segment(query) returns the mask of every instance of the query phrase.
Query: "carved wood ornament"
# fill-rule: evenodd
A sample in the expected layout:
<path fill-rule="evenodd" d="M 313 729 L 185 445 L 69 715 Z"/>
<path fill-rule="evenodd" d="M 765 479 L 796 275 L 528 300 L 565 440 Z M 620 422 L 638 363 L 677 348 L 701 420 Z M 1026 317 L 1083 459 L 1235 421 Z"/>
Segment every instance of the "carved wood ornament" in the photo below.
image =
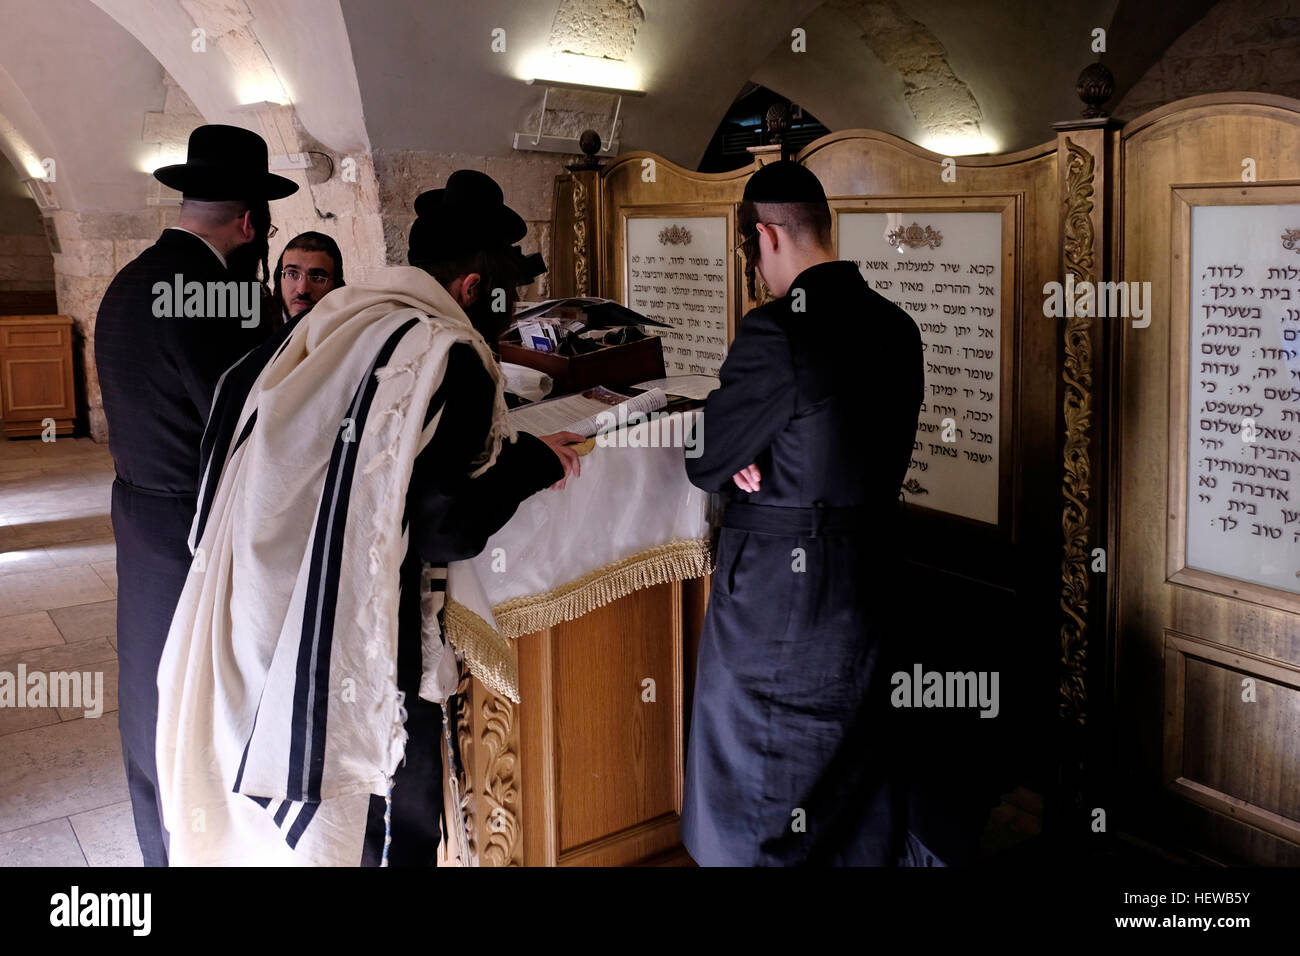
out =
<path fill-rule="evenodd" d="M 1085 722 L 1086 688 L 1087 617 L 1089 598 L 1088 558 L 1090 554 L 1089 501 L 1091 494 L 1090 442 L 1092 419 L 1093 364 L 1090 317 L 1068 317 L 1065 331 L 1064 396 L 1065 433 L 1062 523 L 1065 541 L 1062 568 L 1061 608 L 1065 616 L 1061 633 L 1061 662 L 1063 666 L 1060 706 L 1062 716 L 1081 725 Z M 1094 157 L 1067 137 L 1065 141 L 1068 150 L 1065 213 L 1064 266 L 1074 276 L 1075 284 L 1094 281 L 1094 233 L 1091 217 L 1093 207 Z"/>

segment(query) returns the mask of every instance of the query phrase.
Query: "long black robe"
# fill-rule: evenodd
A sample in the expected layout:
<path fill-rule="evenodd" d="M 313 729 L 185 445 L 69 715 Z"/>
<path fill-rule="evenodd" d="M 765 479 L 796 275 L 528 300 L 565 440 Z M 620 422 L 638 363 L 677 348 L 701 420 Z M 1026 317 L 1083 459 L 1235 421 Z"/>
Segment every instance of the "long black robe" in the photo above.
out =
<path fill-rule="evenodd" d="M 118 597 L 119 725 L 137 835 L 146 865 L 166 865 L 166 841 L 158 798 L 155 753 L 158 663 L 191 560 L 186 542 L 194 510 L 199 474 L 199 446 L 218 378 L 231 363 L 267 337 L 268 323 L 244 329 L 240 317 L 156 317 L 154 284 L 227 282 L 231 277 L 215 253 L 196 235 L 170 228 L 114 278 L 101 303 L 96 320 L 95 355 L 115 472 L 111 510 L 117 553 Z"/>
<path fill-rule="evenodd" d="M 866 510 L 866 533 L 762 535 L 723 526 L 699 653 L 687 759 L 682 835 L 687 850 L 702 865 L 893 864 L 900 854 L 905 809 L 889 768 L 886 653 L 900 488 L 911 455 L 924 388 L 920 334 L 911 317 L 868 287 L 853 263 L 840 261 L 810 267 L 793 280 L 791 293 L 746 315 L 704 409 L 702 455 L 686 462 L 691 481 L 702 489 L 724 492 L 728 501 L 779 507 L 855 507 Z M 753 462 L 761 471 L 761 490 L 750 495 L 736 488 L 731 476 Z"/>
<path fill-rule="evenodd" d="M 525 499 L 563 478 L 564 470 L 556 454 L 538 438 L 521 432 L 515 441 L 503 443 L 495 465 L 476 478 L 469 477 L 486 442 L 494 405 L 494 385 L 475 349 L 462 342 L 449 348 L 447 370 L 425 413 L 426 426 L 441 407 L 443 415 L 428 445 L 416 457 L 407 491 L 404 523 L 408 533 L 408 548 L 401 568 L 398 622 L 398 686 L 405 694 L 407 742 L 404 761 L 393 776 L 389 861 L 390 866 L 435 866 L 441 833 L 443 728 L 441 706 L 418 697 L 422 668 L 420 590 L 423 564 L 443 565 L 476 556 Z M 203 440 L 203 461 L 207 462 L 214 448 L 228 448 L 251 386 L 307 312 L 288 321 L 265 343 L 228 371 Z M 360 864 L 372 866 L 381 863 L 385 836 L 385 798 L 372 794 Z M 211 503 L 206 498 L 198 504 L 202 516 Z"/>

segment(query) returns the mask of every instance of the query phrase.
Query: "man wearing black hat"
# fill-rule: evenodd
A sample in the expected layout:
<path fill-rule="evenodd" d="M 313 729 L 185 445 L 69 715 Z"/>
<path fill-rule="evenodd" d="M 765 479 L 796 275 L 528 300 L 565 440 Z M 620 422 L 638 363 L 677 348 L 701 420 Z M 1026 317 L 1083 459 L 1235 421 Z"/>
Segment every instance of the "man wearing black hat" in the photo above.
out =
<path fill-rule="evenodd" d="M 748 182 L 738 217 L 752 294 L 755 272 L 775 299 L 745 315 L 704 411 L 710 438 L 686 467 L 693 484 L 728 497 L 699 654 L 687 762 L 681 837 L 690 854 L 702 865 L 892 865 L 900 857 L 903 820 L 885 754 L 889 676 L 884 665 L 889 572 L 901 486 L 912 450 L 924 386 L 920 331 L 907 314 L 868 287 L 854 263 L 835 259 L 827 200 L 817 177 L 798 163 L 783 161 L 764 166 Z M 862 358 L 870 359 L 872 378 L 862 378 Z"/>
<path fill-rule="evenodd" d="M 526 222 L 505 204 L 501 189 L 489 176 L 472 170 L 454 171 L 444 188 L 427 191 L 417 198 L 408 256 L 411 266 L 380 269 L 370 283 L 342 287 L 297 316 L 230 369 L 218 389 L 204 443 L 204 459 L 219 468 L 223 448 L 238 445 L 240 427 L 256 430 L 253 419 L 262 411 L 255 385 L 267 364 L 295 351 L 290 338 L 314 321 L 324 326 L 364 321 L 366 314 L 418 309 L 436 326 L 457 316 L 438 315 L 434 304 L 451 298 L 473 325 L 466 338 L 448 347 L 445 368 L 433 402 L 421 414 L 431 434 L 415 456 L 405 491 L 406 550 L 400 564 L 397 624 L 397 686 L 404 695 L 404 758 L 392 777 L 391 801 L 372 793 L 362 833 L 355 834 L 360 857 L 343 861 L 365 865 L 436 866 L 441 841 L 457 832 L 457 807 L 445 815 L 452 830 L 443 835 L 444 706 L 456 683 L 432 682 L 441 692 L 430 690 L 423 632 L 429 625 L 429 602 L 447 587 L 446 564 L 476 556 L 525 499 L 547 487 L 561 487 L 580 471 L 577 453 L 567 445 L 583 438 L 567 431 L 540 438 L 520 432 L 514 441 L 502 441 L 494 463 L 473 478 L 476 464 L 505 404 L 497 406 L 498 372 L 484 361 L 512 313 L 518 286 L 531 282 L 543 269 L 537 256 L 524 256 L 516 244 L 526 235 Z M 268 635 L 236 632 L 231 639 L 241 648 L 258 646 Z M 210 497 L 222 497 L 205 479 L 199 522 L 205 522 Z M 304 418 L 300 427 L 338 432 L 335 422 Z M 354 298 L 368 307 L 360 316 L 343 319 Z M 346 642 L 347 621 L 335 621 L 337 641 Z M 251 857 L 254 847 L 232 847 L 231 857 Z M 351 845 L 351 831 L 340 837 Z"/>
<path fill-rule="evenodd" d="M 267 201 L 288 196 L 299 188 L 292 181 L 269 173 L 267 144 L 257 134 L 233 126 L 209 125 L 196 128 L 190 136 L 186 163 L 156 169 L 155 178 L 183 194 L 179 223 L 117 274 L 102 300 L 96 320 L 95 355 L 116 475 L 112 497 L 112 518 L 117 549 L 120 733 L 137 834 L 146 866 L 167 864 L 167 836 L 161 821 L 155 755 L 158 662 L 192 558 L 187 546 L 199 476 L 199 448 L 217 380 L 231 363 L 266 338 L 270 316 L 261 317 L 263 288 L 254 271 L 260 259 L 265 273 L 266 244 L 272 229 Z"/>
<path fill-rule="evenodd" d="M 423 565 L 439 566 L 479 555 L 489 538 L 505 525 L 522 501 L 548 487 L 561 488 L 580 471 L 578 455 L 566 445 L 582 441 L 582 436 L 566 431 L 539 438 L 520 431 L 514 443 L 504 443 L 495 466 L 477 478 L 468 480 L 470 458 L 489 428 L 493 383 L 471 346 L 459 343 L 450 350 L 444 388 L 448 394 L 438 432 L 416 459 L 407 496 L 411 545 L 401 571 L 404 584 L 399 612 L 398 687 L 406 692 L 408 742 L 405 762 L 394 777 L 389 864 L 404 866 L 436 866 L 440 835 L 437 821 L 442 802 L 442 708 L 418 695 L 421 674 L 419 585 Z M 452 173 L 444 188 L 423 192 L 413 204 L 417 215 L 409 233 L 408 262 L 433 276 L 456 300 L 492 350 L 514 311 L 518 287 L 531 282 L 542 270 L 539 256 L 524 257 L 517 245 L 528 229 L 523 219 L 505 204 L 499 185 L 484 173 L 463 169 Z M 382 850 L 383 801 L 374 800 L 362 864 L 378 864 Z"/>

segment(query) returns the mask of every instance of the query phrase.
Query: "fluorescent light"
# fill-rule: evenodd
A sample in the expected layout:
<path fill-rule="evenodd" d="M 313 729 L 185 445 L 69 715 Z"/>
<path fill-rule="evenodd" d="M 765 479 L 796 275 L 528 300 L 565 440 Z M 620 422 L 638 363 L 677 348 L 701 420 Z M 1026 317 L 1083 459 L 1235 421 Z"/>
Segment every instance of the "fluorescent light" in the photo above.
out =
<path fill-rule="evenodd" d="M 928 136 L 921 141 L 920 145 L 933 152 L 950 157 L 995 153 L 998 145 L 991 138 L 979 131 L 971 133 L 956 133 L 936 134 Z"/>
<path fill-rule="evenodd" d="M 548 51 L 524 56 L 519 75 L 519 79 L 575 88 L 594 88 L 598 91 L 620 93 L 626 95 L 643 95 L 641 74 L 626 62 L 568 53 L 553 53 Z"/>

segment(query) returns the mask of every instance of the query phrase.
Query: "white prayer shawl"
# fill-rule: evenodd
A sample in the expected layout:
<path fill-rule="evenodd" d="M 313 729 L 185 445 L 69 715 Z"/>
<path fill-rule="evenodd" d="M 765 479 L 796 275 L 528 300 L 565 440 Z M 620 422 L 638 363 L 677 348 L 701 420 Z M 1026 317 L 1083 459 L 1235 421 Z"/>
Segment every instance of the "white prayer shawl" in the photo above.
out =
<path fill-rule="evenodd" d="M 190 545 L 195 559 L 175 614 L 160 665 L 157 759 L 164 818 L 174 865 L 274 864 L 357 865 L 361 857 L 371 794 L 386 795 L 405 750 L 404 710 L 396 682 L 399 569 L 408 546 L 401 520 L 413 461 L 437 428 L 441 411 L 425 427 L 424 418 L 445 371 L 449 347 L 458 341 L 472 343 L 497 386 L 493 425 L 477 475 L 494 463 L 503 438 L 511 438 L 499 372 L 487 347 L 451 296 L 421 269 L 398 267 L 382 270 L 373 284 L 343 287 L 321 299 L 254 381 L 227 449 L 212 456 L 206 469 Z M 422 697 L 442 701 L 456 688 L 456 667 L 434 624 L 425 628 Z M 479 580 L 467 561 L 448 567 L 450 596 L 492 622 Z"/>

